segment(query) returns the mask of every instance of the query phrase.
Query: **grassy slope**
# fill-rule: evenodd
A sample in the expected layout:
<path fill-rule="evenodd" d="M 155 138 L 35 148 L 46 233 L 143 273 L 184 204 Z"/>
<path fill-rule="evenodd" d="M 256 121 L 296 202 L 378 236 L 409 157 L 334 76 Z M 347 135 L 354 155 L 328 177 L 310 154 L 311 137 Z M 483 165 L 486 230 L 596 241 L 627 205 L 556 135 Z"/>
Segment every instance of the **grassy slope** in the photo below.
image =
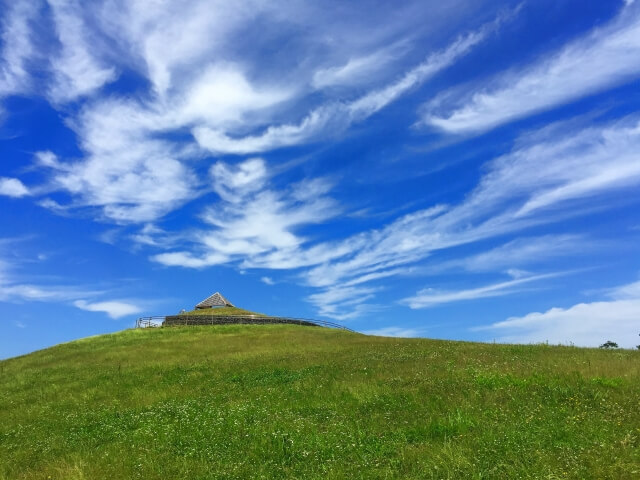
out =
<path fill-rule="evenodd" d="M 239 315 L 241 316 L 246 315 L 265 316 L 264 314 L 250 311 L 236 307 L 222 307 L 218 308 L 200 309 L 190 311 L 181 315 L 196 315 L 219 316 L 232 316 Z"/>
<path fill-rule="evenodd" d="M 336 330 L 280 325 L 252 326 L 231 325 L 137 330 L 90 338 L 0 362 L 0 479 L 199 479 L 300 478 L 337 479 L 416 478 L 609 478 L 613 479 L 640 478 L 640 352 L 591 350 L 566 347 L 493 345 L 410 339 L 375 338 Z"/>

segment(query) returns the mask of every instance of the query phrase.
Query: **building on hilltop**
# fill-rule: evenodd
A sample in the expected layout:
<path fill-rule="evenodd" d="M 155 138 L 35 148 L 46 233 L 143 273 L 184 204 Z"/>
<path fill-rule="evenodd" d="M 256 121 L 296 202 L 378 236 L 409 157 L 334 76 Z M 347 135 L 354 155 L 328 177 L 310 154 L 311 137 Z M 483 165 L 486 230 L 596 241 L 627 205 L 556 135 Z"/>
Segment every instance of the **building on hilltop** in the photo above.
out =
<path fill-rule="evenodd" d="M 322 326 L 346 329 L 347 328 L 330 322 L 315 320 L 308 320 L 285 317 L 274 317 L 236 307 L 217 291 L 196 305 L 194 310 L 189 312 L 182 311 L 176 315 L 165 316 L 161 326 L 188 326 L 247 324 L 292 324 L 306 326 Z M 145 317 L 138 319 L 137 326 L 151 326 L 150 322 L 155 318 L 162 317 Z"/>
<path fill-rule="evenodd" d="M 206 309 L 220 307 L 234 307 L 234 305 L 230 303 L 227 299 L 218 292 L 217 292 L 198 303 L 195 307 L 196 310 L 202 309 Z"/>

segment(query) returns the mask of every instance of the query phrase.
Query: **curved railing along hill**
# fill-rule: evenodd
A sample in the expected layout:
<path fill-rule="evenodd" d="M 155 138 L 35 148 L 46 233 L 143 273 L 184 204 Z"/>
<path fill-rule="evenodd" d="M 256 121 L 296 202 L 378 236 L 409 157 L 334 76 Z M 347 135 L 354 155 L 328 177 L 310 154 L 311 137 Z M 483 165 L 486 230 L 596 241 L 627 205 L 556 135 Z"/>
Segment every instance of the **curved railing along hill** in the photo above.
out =
<path fill-rule="evenodd" d="M 259 315 L 231 315 L 227 316 L 217 315 L 205 315 L 201 314 L 195 315 L 179 315 L 142 317 L 138 318 L 136 322 L 136 328 L 164 326 L 205 325 L 246 324 L 292 324 L 308 326 L 315 326 L 340 329 L 356 333 L 355 331 L 337 323 L 323 320 L 309 319 L 289 317 L 275 317 Z"/>

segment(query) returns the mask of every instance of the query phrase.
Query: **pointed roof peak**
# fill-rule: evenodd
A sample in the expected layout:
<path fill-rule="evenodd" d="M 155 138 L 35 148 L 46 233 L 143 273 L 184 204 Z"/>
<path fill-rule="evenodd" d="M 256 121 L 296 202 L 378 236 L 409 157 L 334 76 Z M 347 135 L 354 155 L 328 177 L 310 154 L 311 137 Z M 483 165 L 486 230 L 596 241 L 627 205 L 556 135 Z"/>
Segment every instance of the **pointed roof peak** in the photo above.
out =
<path fill-rule="evenodd" d="M 216 292 L 199 303 L 195 307 L 196 309 L 200 309 L 216 307 L 224 307 L 226 306 L 231 307 L 235 306 L 218 292 Z"/>

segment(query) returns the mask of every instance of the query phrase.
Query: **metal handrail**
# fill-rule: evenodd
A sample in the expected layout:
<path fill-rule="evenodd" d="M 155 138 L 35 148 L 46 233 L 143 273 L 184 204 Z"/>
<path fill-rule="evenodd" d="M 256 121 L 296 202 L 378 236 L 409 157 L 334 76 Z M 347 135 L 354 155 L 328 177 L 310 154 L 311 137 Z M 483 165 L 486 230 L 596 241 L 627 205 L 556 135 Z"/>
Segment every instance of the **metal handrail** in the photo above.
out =
<path fill-rule="evenodd" d="M 214 315 L 193 315 L 193 319 L 211 320 L 214 324 L 213 320 L 225 318 L 232 318 L 240 320 L 244 319 L 251 320 L 259 319 L 267 321 L 272 320 L 276 323 L 284 321 L 289 323 L 312 324 L 318 326 L 345 330 L 354 333 L 358 333 L 353 330 L 343 325 L 334 322 L 323 320 L 302 318 L 290 317 L 279 317 L 255 315 L 232 315 L 228 316 Z M 150 316 L 148 317 L 141 317 L 136 320 L 135 328 L 145 328 L 161 326 L 167 316 Z M 167 315 L 181 317 L 180 313 L 175 315 Z"/>
<path fill-rule="evenodd" d="M 165 316 L 153 316 L 151 317 L 141 317 L 136 320 L 135 328 L 144 328 L 157 327 L 161 325 L 165 318 Z"/>

